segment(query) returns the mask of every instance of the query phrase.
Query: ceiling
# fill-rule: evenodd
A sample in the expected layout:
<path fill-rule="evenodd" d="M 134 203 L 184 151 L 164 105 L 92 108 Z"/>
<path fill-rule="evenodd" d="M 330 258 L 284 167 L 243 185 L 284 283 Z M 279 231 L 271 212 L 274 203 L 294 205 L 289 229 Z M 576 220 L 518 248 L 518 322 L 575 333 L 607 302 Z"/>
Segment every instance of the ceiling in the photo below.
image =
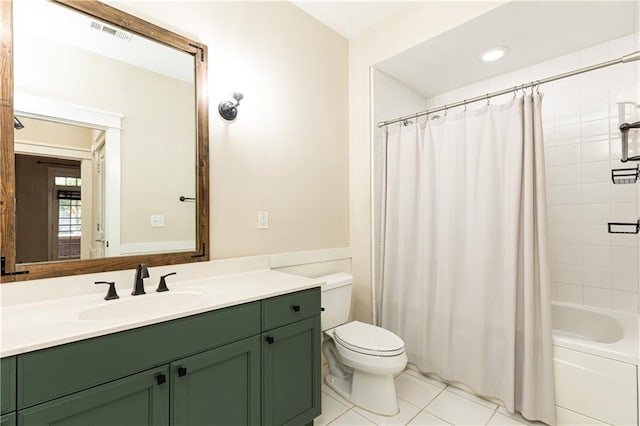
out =
<path fill-rule="evenodd" d="M 428 97 L 525 67 L 638 31 L 638 26 L 636 22 L 638 2 L 594 1 L 543 2 L 539 1 L 513 1 L 467 23 L 428 41 L 407 50 L 377 65 L 378 69 L 392 76 L 423 96 Z M 482 62 L 479 58 L 480 53 L 494 46 L 508 46 L 509 54 L 502 59 L 491 63 Z"/>
<path fill-rule="evenodd" d="M 407 1 L 319 1 L 289 0 L 295 5 L 325 25 L 347 38 L 352 38 L 368 28 L 383 20 L 390 15 L 403 8 L 415 2 Z"/>

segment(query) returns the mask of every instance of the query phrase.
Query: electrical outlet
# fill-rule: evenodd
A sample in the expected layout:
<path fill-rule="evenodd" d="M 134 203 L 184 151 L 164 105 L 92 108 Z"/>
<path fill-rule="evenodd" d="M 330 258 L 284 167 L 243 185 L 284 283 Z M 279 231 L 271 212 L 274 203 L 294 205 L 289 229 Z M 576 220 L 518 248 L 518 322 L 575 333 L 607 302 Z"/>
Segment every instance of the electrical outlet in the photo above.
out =
<path fill-rule="evenodd" d="M 265 230 L 269 228 L 269 224 L 268 211 L 259 211 L 258 214 L 258 229 L 261 230 Z"/>
<path fill-rule="evenodd" d="M 165 225 L 165 219 L 164 215 L 151 215 L 150 220 L 150 226 L 153 227 L 164 227 Z"/>

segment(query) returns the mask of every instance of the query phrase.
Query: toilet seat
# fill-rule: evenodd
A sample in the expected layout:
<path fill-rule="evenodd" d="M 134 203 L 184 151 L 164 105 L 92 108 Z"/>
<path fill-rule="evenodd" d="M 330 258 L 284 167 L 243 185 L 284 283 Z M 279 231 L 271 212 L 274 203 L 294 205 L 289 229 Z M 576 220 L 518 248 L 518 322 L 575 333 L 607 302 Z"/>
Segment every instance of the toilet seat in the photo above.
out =
<path fill-rule="evenodd" d="M 403 354 L 405 349 L 403 340 L 393 333 L 386 329 L 357 321 L 354 321 L 337 327 L 333 331 L 333 337 L 336 344 L 346 349 L 360 354 L 381 357 L 393 357 Z"/>

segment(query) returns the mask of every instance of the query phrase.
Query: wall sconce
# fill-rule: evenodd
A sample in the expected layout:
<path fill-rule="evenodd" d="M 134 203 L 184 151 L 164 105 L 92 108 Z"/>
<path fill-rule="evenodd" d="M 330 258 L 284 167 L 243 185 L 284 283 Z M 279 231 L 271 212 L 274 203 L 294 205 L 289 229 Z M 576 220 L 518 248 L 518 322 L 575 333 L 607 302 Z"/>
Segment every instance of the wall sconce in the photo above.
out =
<path fill-rule="evenodd" d="M 14 115 L 13 120 L 14 118 L 14 129 L 19 130 L 24 128 L 24 126 L 22 122 Z"/>
<path fill-rule="evenodd" d="M 233 121 L 237 116 L 237 107 L 243 98 L 243 94 L 237 92 L 232 95 L 235 101 L 235 103 L 232 101 L 228 101 L 220 102 L 218 106 L 218 111 L 222 118 L 228 121 Z"/>

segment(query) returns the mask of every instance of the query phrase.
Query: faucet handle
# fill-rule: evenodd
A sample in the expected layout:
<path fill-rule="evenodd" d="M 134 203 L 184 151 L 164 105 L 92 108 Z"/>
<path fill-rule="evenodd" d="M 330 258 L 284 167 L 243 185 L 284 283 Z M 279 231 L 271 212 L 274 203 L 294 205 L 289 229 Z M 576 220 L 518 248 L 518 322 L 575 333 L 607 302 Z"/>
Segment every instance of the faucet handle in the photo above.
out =
<path fill-rule="evenodd" d="M 94 282 L 94 284 L 108 284 L 109 288 L 107 294 L 104 298 L 104 300 L 109 300 L 118 299 L 119 297 L 116 291 L 115 286 L 115 282 L 101 281 L 96 281 L 98 282 Z"/>
<path fill-rule="evenodd" d="M 178 273 L 175 272 L 164 275 L 163 274 L 160 278 L 160 280 L 157 290 L 156 288 L 156 292 L 164 292 L 169 291 L 169 290 L 166 284 L 166 277 L 177 274 Z"/>

